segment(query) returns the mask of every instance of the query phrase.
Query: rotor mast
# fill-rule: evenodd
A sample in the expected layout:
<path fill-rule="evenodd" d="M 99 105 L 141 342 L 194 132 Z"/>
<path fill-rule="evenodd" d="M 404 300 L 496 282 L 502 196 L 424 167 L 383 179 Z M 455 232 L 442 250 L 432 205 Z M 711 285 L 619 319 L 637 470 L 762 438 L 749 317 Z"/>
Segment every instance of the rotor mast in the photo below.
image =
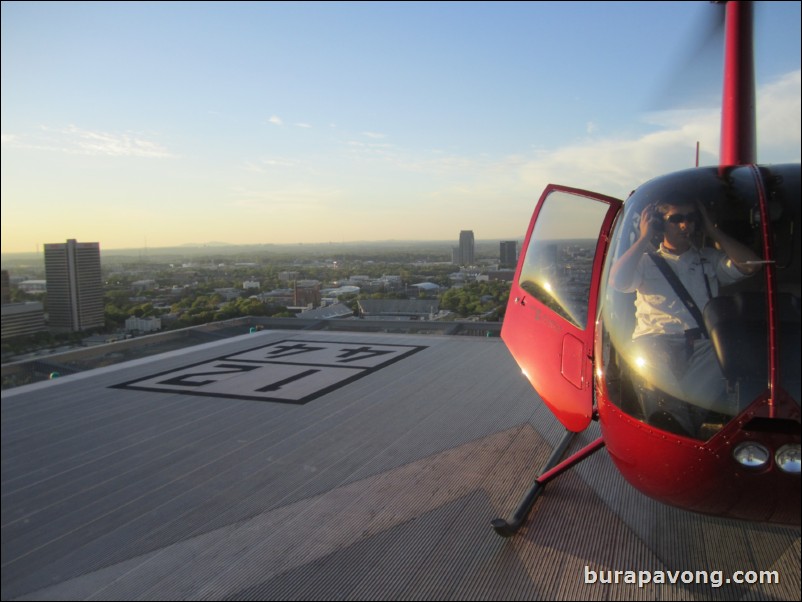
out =
<path fill-rule="evenodd" d="M 744 165 L 756 163 L 756 131 L 755 90 L 753 40 L 753 1 L 726 1 L 725 35 L 724 84 L 723 88 L 720 157 L 720 166 Z"/>

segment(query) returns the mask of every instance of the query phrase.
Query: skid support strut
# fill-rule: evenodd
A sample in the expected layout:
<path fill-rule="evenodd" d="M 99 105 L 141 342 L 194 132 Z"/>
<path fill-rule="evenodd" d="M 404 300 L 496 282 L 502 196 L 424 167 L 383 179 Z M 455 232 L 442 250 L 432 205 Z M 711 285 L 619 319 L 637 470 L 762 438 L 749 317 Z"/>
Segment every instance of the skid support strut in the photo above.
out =
<path fill-rule="evenodd" d="M 533 484 L 520 503 L 513 516 L 509 521 L 502 518 L 493 519 L 491 523 L 496 533 L 503 537 L 509 537 L 515 534 L 526 519 L 537 498 L 544 489 L 546 484 L 553 479 L 599 450 L 604 446 L 604 440 L 600 437 L 566 459 L 560 462 L 576 433 L 567 431 L 547 461 L 540 476 L 536 478 Z"/>

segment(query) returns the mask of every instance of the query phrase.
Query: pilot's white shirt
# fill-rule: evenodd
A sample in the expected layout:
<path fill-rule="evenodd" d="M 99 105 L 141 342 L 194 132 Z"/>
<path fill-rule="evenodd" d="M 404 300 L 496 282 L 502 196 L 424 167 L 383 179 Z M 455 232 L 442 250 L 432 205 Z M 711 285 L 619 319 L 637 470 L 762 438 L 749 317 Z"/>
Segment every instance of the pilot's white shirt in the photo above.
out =
<path fill-rule="evenodd" d="M 624 292 L 637 291 L 635 303 L 637 323 L 633 335 L 633 339 L 644 335 L 655 334 L 683 335 L 686 330 L 700 327 L 650 256 L 645 253 L 637 265 L 631 287 Z M 711 248 L 697 249 L 693 247 L 679 256 L 670 253 L 661 245 L 657 251 L 674 271 L 689 293 L 701 312 L 711 297 L 717 296 L 720 285 L 731 284 L 745 277 L 722 251 Z M 706 274 L 709 285 L 709 291 L 704 279 Z"/>

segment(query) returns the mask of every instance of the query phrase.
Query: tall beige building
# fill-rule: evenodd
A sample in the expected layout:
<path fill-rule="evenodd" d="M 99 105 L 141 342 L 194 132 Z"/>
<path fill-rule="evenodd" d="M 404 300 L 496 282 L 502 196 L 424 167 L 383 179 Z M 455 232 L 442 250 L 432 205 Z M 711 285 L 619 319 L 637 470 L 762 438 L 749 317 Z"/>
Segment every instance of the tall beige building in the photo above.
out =
<path fill-rule="evenodd" d="M 72 238 L 63 244 L 46 244 L 44 249 L 47 286 L 47 308 L 51 330 L 60 332 L 71 331 L 82 331 L 105 326 L 99 243 L 80 243 Z"/>
<path fill-rule="evenodd" d="M 460 232 L 459 243 L 459 247 L 454 247 L 452 253 L 452 263 L 462 266 L 469 266 L 473 265 L 475 260 L 474 245 L 474 233 L 470 230 L 466 231 L 464 230 Z"/>

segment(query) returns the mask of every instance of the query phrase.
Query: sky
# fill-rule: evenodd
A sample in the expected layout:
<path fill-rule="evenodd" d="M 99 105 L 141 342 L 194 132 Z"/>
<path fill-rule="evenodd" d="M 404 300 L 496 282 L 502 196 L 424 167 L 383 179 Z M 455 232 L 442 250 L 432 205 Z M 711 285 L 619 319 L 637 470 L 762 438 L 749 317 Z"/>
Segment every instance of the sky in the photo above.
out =
<path fill-rule="evenodd" d="M 695 34 L 716 7 L 706 2 L 2 2 L 2 29 L 2 253 L 42 251 L 44 244 L 74 239 L 100 243 L 102 249 L 136 249 L 210 243 L 249 244 L 458 239 L 460 230 L 473 230 L 477 240 L 521 238 L 539 196 L 548 183 L 563 184 L 624 198 L 638 185 L 658 175 L 694 166 L 697 140 L 703 165 L 718 164 L 722 53 L 696 51 Z M 756 10 L 757 153 L 761 163 L 800 162 L 800 20 L 800 2 L 757 2 Z"/>

